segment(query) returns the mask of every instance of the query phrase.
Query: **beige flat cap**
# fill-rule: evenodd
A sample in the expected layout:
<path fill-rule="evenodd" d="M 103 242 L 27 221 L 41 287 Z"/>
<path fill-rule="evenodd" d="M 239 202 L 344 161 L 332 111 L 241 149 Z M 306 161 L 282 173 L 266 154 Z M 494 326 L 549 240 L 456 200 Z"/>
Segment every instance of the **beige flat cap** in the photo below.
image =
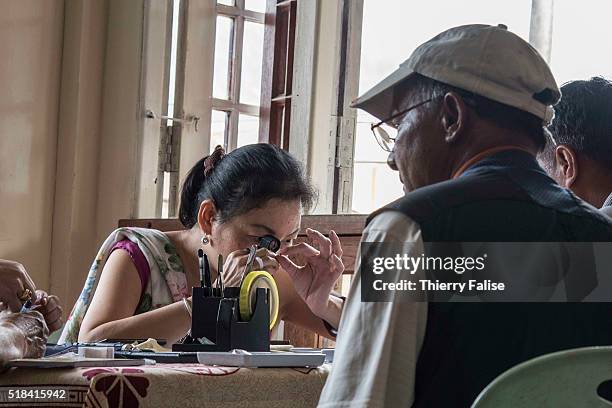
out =
<path fill-rule="evenodd" d="M 476 24 L 455 27 L 441 33 L 421 45 L 392 73 L 352 103 L 351 107 L 360 108 L 382 120 L 392 115 L 394 87 L 415 73 L 471 92 L 530 113 L 542 119 L 544 125 L 549 124 L 554 115 L 553 105 L 560 99 L 560 91 L 548 65 L 535 48 L 502 25 L 496 26 Z"/>

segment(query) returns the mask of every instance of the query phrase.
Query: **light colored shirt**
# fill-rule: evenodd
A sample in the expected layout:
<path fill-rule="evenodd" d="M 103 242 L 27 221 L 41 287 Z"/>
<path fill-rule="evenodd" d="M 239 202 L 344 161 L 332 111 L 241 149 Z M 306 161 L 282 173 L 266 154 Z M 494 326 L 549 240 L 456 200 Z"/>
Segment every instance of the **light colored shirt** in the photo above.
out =
<path fill-rule="evenodd" d="M 418 356 L 425 333 L 427 317 L 427 302 L 361 302 L 360 254 L 358 254 L 353 282 L 343 313 L 338 334 L 332 371 L 325 385 L 319 403 L 319 407 L 408 407 L 413 403 L 416 365 Z M 418 256 L 423 253 L 423 244 L 419 225 L 408 217 L 398 212 L 386 211 L 376 216 L 364 230 L 362 242 L 387 242 L 402 243 L 409 256 Z M 399 271 L 388 271 L 384 273 L 402 273 Z M 370 256 L 377 256 L 374 252 Z"/>
<path fill-rule="evenodd" d="M 605 201 L 602 208 L 601 209 L 602 212 L 610 217 L 612 217 L 612 193 L 610 193 L 610 194 Z"/>

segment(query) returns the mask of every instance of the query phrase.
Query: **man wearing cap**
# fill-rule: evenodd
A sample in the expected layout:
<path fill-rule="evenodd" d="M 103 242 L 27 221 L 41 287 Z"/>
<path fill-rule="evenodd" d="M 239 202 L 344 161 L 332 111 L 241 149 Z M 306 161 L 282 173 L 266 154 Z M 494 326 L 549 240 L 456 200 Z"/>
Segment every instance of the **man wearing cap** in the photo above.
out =
<path fill-rule="evenodd" d="M 561 95 L 547 64 L 532 46 L 502 26 L 467 25 L 447 30 L 418 47 L 399 68 L 352 104 L 376 116 L 381 122 L 372 126 L 379 143 L 389 151 L 388 164 L 398 172 L 407 195 L 370 215 L 362 242 L 401 242 L 409 248 L 408 256 L 421 256 L 424 242 L 513 242 L 612 241 L 612 222 L 556 183 L 538 166 L 535 156 L 545 143 L 545 127 L 553 117 L 553 107 Z M 319 402 L 319 407 L 399 406 L 428 407 L 469 407 L 481 390 L 498 375 L 518 363 L 549 352 L 590 345 L 612 344 L 612 326 L 607 324 L 612 306 L 594 303 L 509 303 L 361 302 L 361 275 L 357 272 L 340 324 L 334 365 Z M 398 130 L 396 139 L 381 130 L 382 123 Z"/>
<path fill-rule="evenodd" d="M 544 169 L 562 186 L 571 190 L 577 195 L 610 216 L 612 216 L 612 82 L 602 77 L 594 77 L 588 80 L 576 80 L 564 84 L 561 89 L 563 98 L 555 107 L 555 117 L 549 129 L 552 135 L 547 142 L 545 149 L 538 156 L 538 160 Z"/>

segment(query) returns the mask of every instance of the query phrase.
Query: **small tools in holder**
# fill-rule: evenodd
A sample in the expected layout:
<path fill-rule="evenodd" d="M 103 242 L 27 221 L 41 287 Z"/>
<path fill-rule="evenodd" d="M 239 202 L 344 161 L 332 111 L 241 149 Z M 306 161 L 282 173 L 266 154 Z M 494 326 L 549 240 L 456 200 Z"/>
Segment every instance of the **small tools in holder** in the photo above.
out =
<path fill-rule="evenodd" d="M 218 261 L 218 275 L 216 288 L 212 286 L 208 261 L 204 254 L 199 253 L 200 262 L 201 286 L 192 288 L 192 323 L 190 333 L 172 347 L 172 351 L 198 352 L 229 351 L 235 349 L 242 349 L 248 351 L 270 351 L 270 330 L 277 318 L 279 301 L 277 288 L 273 277 L 266 271 L 250 271 L 251 264 L 247 263 L 240 287 L 222 287 L 222 257 Z M 249 258 L 253 258 L 258 246 L 253 245 L 250 249 Z M 277 248 L 281 246 L 277 239 L 273 237 L 277 243 L 270 241 Z"/>

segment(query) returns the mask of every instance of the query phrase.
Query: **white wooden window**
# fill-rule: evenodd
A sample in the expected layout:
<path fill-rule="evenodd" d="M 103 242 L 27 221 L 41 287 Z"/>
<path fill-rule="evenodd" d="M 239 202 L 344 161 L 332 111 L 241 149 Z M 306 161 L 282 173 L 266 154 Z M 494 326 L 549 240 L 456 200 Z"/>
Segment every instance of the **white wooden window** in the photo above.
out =
<path fill-rule="evenodd" d="M 144 121 L 141 141 L 142 159 L 136 215 L 143 217 L 175 217 L 181 182 L 193 164 L 219 144 L 229 150 L 258 141 L 265 12 L 266 0 L 145 0 L 145 26 L 143 32 L 142 104 Z"/>
<path fill-rule="evenodd" d="M 136 215 L 143 217 L 175 217 L 181 182 L 193 165 L 217 145 L 223 145 L 229 151 L 243 145 L 272 140 L 268 134 L 269 110 L 262 106 L 270 103 L 270 96 L 263 93 L 264 85 L 268 91 L 273 81 L 272 73 L 285 63 L 293 75 L 294 69 L 284 59 L 276 61 L 276 41 L 285 44 L 286 36 L 295 33 L 296 20 L 292 20 L 286 30 L 276 32 L 278 10 L 291 7 L 303 25 L 299 35 L 291 38 L 300 45 L 303 52 L 295 58 L 295 89 L 299 92 L 291 97 L 296 103 L 290 108 L 301 117 L 309 117 L 312 80 L 316 2 L 304 1 L 284 0 L 145 0 L 146 15 L 143 36 L 143 54 L 142 97 L 144 122 L 142 138 L 142 161 Z M 304 122 L 299 129 L 290 129 L 296 136 L 286 147 L 304 161 L 308 151 L 309 124 Z M 264 50 L 264 39 L 269 37 L 273 46 Z M 266 120 L 260 120 L 263 110 Z M 150 160 L 156 155 L 158 160 Z"/>
<path fill-rule="evenodd" d="M 257 142 L 259 127 L 259 104 L 260 100 L 263 50 L 264 21 L 265 1 L 245 0 L 225 1 L 217 1 L 216 10 L 216 24 L 211 122 L 211 150 L 217 145 L 223 145 L 228 151 L 240 146 Z"/>
<path fill-rule="evenodd" d="M 182 21 L 181 14 L 181 0 L 172 0 L 172 17 L 170 41 L 169 76 L 167 80 L 168 94 L 167 107 L 166 111 L 168 117 L 175 117 L 175 107 L 177 76 L 177 66 L 179 42 L 179 30 Z M 177 200 L 177 187 L 179 180 L 178 167 L 174 158 L 170 157 L 167 167 L 163 172 L 162 210 L 161 215 L 163 218 L 176 216 Z M 171 138 L 173 137 L 175 123 L 172 119 L 168 119 L 165 123 L 167 127 L 166 137 Z M 166 142 L 170 146 L 176 146 L 176 141 L 170 140 Z"/>
<path fill-rule="evenodd" d="M 176 187 L 178 180 L 178 161 L 172 150 L 177 147 L 178 128 L 181 123 L 168 119 L 168 117 L 180 116 L 181 112 L 175 112 L 176 98 L 181 95 L 177 88 L 177 72 L 182 25 L 182 9 L 186 0 L 146 0 L 144 4 L 144 21 L 142 35 L 142 48 L 140 96 L 143 121 L 139 138 L 139 158 L 140 166 L 137 187 L 135 216 L 144 217 L 163 217 L 173 216 L 176 205 Z"/>

